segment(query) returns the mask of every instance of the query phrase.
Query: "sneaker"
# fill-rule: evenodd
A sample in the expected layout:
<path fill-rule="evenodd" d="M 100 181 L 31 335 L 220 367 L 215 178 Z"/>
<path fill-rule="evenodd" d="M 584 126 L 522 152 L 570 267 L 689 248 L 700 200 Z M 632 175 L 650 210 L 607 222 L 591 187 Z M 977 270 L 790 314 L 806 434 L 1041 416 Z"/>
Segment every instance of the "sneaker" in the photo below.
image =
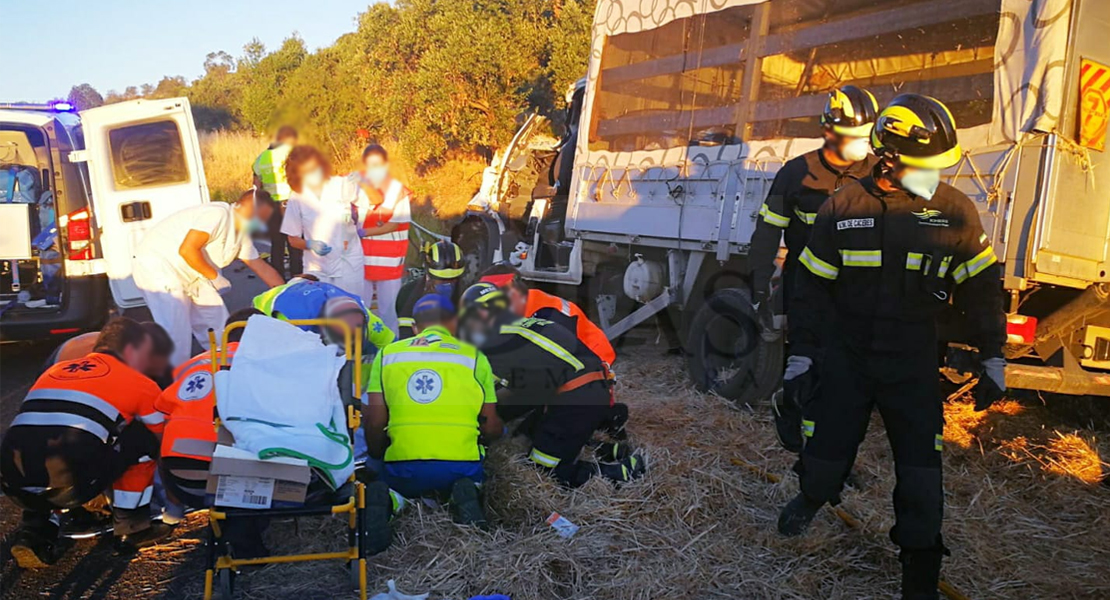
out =
<path fill-rule="evenodd" d="M 475 526 L 483 530 L 488 530 L 488 523 L 482 505 L 477 485 L 470 478 L 461 478 L 453 483 L 451 490 L 450 505 L 454 522 L 460 524 Z"/>
<path fill-rule="evenodd" d="M 804 533 L 813 519 L 824 503 L 817 503 L 812 501 L 803 494 L 800 493 L 781 510 L 778 520 L 778 529 L 781 534 L 788 537 L 793 537 Z"/>
<path fill-rule="evenodd" d="M 21 529 L 14 533 L 11 543 L 10 552 L 17 565 L 23 569 L 40 569 L 55 563 L 65 552 L 69 547 L 58 538 L 50 536 L 43 532 Z"/>
<path fill-rule="evenodd" d="M 116 554 L 120 555 L 135 554 L 139 549 L 150 547 L 158 544 L 171 536 L 174 528 L 164 523 L 158 522 L 152 522 L 150 527 L 134 533 L 122 536 L 116 541 L 115 546 Z"/>
<path fill-rule="evenodd" d="M 802 424 L 802 411 L 793 401 L 788 399 L 785 391 L 781 388 L 772 395 L 772 407 L 776 433 L 782 447 L 788 451 L 796 454 L 801 452 L 803 447 Z"/>
<path fill-rule="evenodd" d="M 367 553 L 372 556 L 385 551 L 391 545 L 392 534 L 390 521 L 393 513 L 393 502 L 388 485 L 381 481 L 375 481 L 365 486 L 364 532 Z"/>

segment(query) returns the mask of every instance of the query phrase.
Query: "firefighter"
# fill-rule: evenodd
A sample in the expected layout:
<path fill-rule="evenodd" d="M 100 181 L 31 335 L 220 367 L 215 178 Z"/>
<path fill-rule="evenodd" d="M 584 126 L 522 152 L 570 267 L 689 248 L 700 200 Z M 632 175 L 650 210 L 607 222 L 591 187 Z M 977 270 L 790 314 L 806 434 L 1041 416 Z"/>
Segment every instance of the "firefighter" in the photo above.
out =
<path fill-rule="evenodd" d="M 461 293 L 460 282 L 464 271 L 462 263 L 462 251 L 458 245 L 450 241 L 442 240 L 432 244 L 426 245 L 423 249 L 425 272 L 423 277 L 406 286 L 408 294 L 404 294 L 404 287 L 398 301 L 397 311 L 400 331 L 398 339 L 405 339 L 413 336 L 413 311 L 415 303 L 426 294 L 435 293 L 448 298 L 453 304 L 457 302 Z"/>
<path fill-rule="evenodd" d="M 150 507 L 154 471 L 163 416 L 153 407 L 161 389 L 142 373 L 150 359 L 152 341 L 144 326 L 128 318 L 116 318 L 104 327 L 91 353 L 79 359 L 61 362 L 51 367 L 32 386 L 0 445 L 0 490 L 23 509 L 21 526 L 12 542 L 11 553 L 22 568 L 39 568 L 55 562 L 61 555 L 57 511 L 76 508 L 104 493 L 111 498 L 117 550 L 128 552 L 152 544 L 169 535 L 168 525 L 150 523 Z"/>
<path fill-rule="evenodd" d="M 791 351 L 784 376 L 786 392 L 798 398 L 817 388 L 819 397 L 806 405 L 804 428 L 807 441 L 795 469 L 799 474 L 801 491 L 780 513 L 778 528 L 785 535 L 800 535 L 824 503 L 836 504 L 874 408 L 879 408 L 892 446 L 897 484 L 894 491 L 895 523 L 890 536 L 901 549 L 903 599 L 935 599 L 944 547 L 941 536 L 943 501 L 941 466 L 943 411 L 938 379 L 936 315 L 951 304 L 966 317 L 984 369 L 974 390 L 977 409 L 983 410 L 1004 394 L 1002 346 L 1006 339 L 999 266 L 971 199 L 940 180 L 940 170 L 956 165 L 961 155 L 952 114 L 938 100 L 914 94 L 899 95 L 878 117 L 871 140 L 880 161 L 870 176 L 844 186 L 819 209 L 809 241 L 798 260 L 802 264 L 792 298 Z"/>
<path fill-rule="evenodd" d="M 496 394 L 489 360 L 473 346 L 456 339 L 457 320 L 451 299 L 432 292 L 415 303 L 414 321 L 415 337 L 390 344 L 375 358 L 366 397 L 366 438 L 370 457 L 384 460 L 381 483 L 370 485 L 368 503 L 373 506 L 392 496 L 394 513 L 404 506 L 406 500 L 424 497 L 449 498 L 453 517 L 457 523 L 486 527 L 486 520 L 477 491 L 484 480 L 483 446 L 501 436 L 503 425 L 496 412 Z M 384 533 L 369 536 L 375 553 L 385 549 L 377 540 L 389 541 L 387 513 L 371 510 L 368 531 Z"/>
<path fill-rule="evenodd" d="M 878 110 L 877 101 L 868 90 L 849 85 L 831 91 L 820 118 L 824 137 L 824 146 L 786 162 L 776 175 L 761 210 L 751 242 L 750 254 L 755 305 L 765 332 L 773 336 L 771 296 L 771 283 L 781 239 L 785 240 L 788 253 L 783 268 L 782 290 L 774 296 L 788 301 L 798 267 L 798 259 L 810 235 L 810 230 L 820 206 L 840 187 L 868 175 L 878 159 L 871 154 L 869 139 Z M 801 407 L 786 401 L 783 393 L 777 393 L 772 404 L 778 437 L 783 447 L 792 452 L 799 452 L 802 446 Z"/>
<path fill-rule="evenodd" d="M 538 317 L 556 322 L 575 334 L 582 344 L 595 354 L 610 367 L 616 359 L 616 353 L 603 330 L 591 321 L 577 304 L 541 290 L 529 288 L 520 275 L 519 271 L 510 265 L 504 263 L 493 266 L 486 270 L 480 281 L 494 284 L 504 290 L 509 300 L 510 309 L 520 317 Z"/>
<path fill-rule="evenodd" d="M 461 297 L 460 326 L 461 337 L 479 348 L 488 358 L 499 385 L 497 412 L 505 422 L 528 414 L 525 430 L 533 442 L 528 458 L 564 485 L 577 488 L 597 473 L 620 483 L 643 475 L 646 466 L 643 458 L 618 441 L 598 444 L 594 451 L 599 462 L 577 460 L 580 451 L 593 440 L 593 432 L 606 427 L 611 420 L 612 386 L 606 366 L 597 355 L 576 340 L 572 333 L 557 323 L 536 317 L 521 318 L 509 308 L 510 300 L 503 290 L 491 283 L 480 282 L 468 288 Z"/>

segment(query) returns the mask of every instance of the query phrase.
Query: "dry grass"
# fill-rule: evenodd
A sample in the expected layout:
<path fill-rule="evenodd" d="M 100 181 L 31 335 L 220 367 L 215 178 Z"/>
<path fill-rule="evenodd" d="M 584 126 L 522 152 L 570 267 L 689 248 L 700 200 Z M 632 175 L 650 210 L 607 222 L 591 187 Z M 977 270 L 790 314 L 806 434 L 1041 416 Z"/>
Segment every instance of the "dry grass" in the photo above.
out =
<path fill-rule="evenodd" d="M 796 492 L 796 478 L 788 471 L 792 459 L 777 447 L 766 409 L 731 411 L 720 399 L 691 391 L 679 360 L 661 357 L 657 346 L 643 346 L 630 351 L 619 364 L 622 399 L 632 406 L 632 435 L 649 456 L 650 472 L 644 480 L 617 488 L 599 479 L 574 492 L 558 488 L 524 462 L 525 443 L 518 439 L 496 445 L 489 456 L 488 503 L 494 531 L 483 533 L 454 526 L 441 508 L 412 507 L 399 519 L 394 547 L 370 561 L 371 590 L 380 591 L 390 578 L 406 593 L 432 592 L 432 600 L 499 592 L 520 600 L 556 598 L 593 599 L 729 598 L 828 599 L 892 598 L 896 593 L 900 565 L 886 532 L 893 523 L 890 496 L 893 485 L 893 461 L 878 418 L 856 462 L 865 490 L 847 490 L 842 508 L 860 520 L 860 530 L 849 528 L 829 510 L 821 512 L 808 536 L 788 541 L 774 532 L 778 508 Z M 1110 490 L 1090 483 L 1108 447 L 1093 431 L 1060 434 L 1042 424 L 1054 418 L 1043 407 L 1006 402 L 986 413 L 974 414 L 967 398 L 949 402 L 947 435 L 964 435 L 946 446 L 946 541 L 954 553 L 945 565 L 945 578 L 970 598 L 1109 598 L 1110 536 L 1106 536 Z M 266 568 L 247 577 L 243 598 L 335 598 L 346 590 L 346 576 L 338 565 L 313 563 Z M 338 522 L 275 523 L 268 537 L 276 550 L 323 549 L 342 538 Z M 572 539 L 559 538 L 544 520 L 554 510 L 582 527 Z M 733 462 L 734 457 L 782 476 L 774 485 Z M 203 576 L 178 577 L 190 597 L 198 591 Z"/>
<path fill-rule="evenodd" d="M 420 223 L 433 231 L 446 232 L 449 223 L 463 214 L 467 203 L 479 187 L 485 163 L 474 159 L 457 158 L 437 167 L 419 171 L 392 145 L 387 143 L 395 176 L 410 186 L 414 193 L 414 211 Z M 202 157 L 211 198 L 220 201 L 230 201 L 251 185 L 251 167 L 258 154 L 267 147 L 268 139 L 242 132 L 215 131 L 202 133 L 200 137 Z M 362 144 L 353 141 L 345 147 L 336 147 L 330 144 L 321 145 L 321 149 L 332 156 L 336 173 L 345 174 L 358 168 Z"/>

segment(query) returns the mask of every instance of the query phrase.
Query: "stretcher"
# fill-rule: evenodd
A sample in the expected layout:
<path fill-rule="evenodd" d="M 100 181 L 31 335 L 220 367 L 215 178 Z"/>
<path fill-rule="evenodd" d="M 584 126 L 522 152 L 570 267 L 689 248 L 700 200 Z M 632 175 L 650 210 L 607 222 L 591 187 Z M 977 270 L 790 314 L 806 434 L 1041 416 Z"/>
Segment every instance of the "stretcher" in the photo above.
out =
<path fill-rule="evenodd" d="M 367 599 L 366 548 L 364 529 L 365 509 L 365 486 L 352 475 L 345 484 L 335 491 L 330 502 L 308 503 L 304 507 L 288 508 L 250 509 L 211 507 L 208 512 L 209 522 L 206 541 L 206 563 L 204 600 L 212 600 L 217 585 L 222 598 L 229 600 L 233 597 L 235 580 L 240 567 L 260 565 L 329 560 L 346 561 L 352 587 L 358 591 L 360 600 Z M 230 545 L 224 538 L 224 527 L 229 520 L 267 518 L 312 517 L 316 516 L 345 517 L 348 526 L 346 548 L 339 551 L 243 558 L 235 558 L 230 552 Z M 339 375 L 339 383 L 347 413 L 347 425 L 352 436 L 360 427 L 360 412 L 355 408 L 359 406 L 362 359 L 362 336 L 353 334 L 342 320 L 311 319 L 288 321 L 295 326 L 339 327 L 343 330 L 346 363 Z M 210 331 L 212 374 L 231 368 L 227 350 L 229 332 L 245 327 L 246 321 L 228 324 L 218 345 L 214 332 Z M 218 414 L 215 426 L 220 427 Z"/>

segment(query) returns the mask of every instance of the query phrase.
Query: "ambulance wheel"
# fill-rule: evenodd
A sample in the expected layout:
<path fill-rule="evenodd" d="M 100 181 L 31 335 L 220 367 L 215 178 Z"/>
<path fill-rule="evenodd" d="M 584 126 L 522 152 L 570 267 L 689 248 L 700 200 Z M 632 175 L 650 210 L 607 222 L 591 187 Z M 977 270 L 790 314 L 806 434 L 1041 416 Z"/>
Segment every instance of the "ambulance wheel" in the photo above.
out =
<path fill-rule="evenodd" d="M 781 338 L 774 342 L 765 342 L 761 336 L 756 314 L 746 289 L 726 288 L 713 293 L 697 311 L 690 325 L 686 345 L 687 365 L 690 376 L 697 389 L 718 394 L 738 405 L 757 404 L 767 400 L 779 385 L 783 367 L 783 343 Z"/>
<path fill-rule="evenodd" d="M 218 571 L 218 581 L 220 596 L 223 600 L 232 600 L 234 592 L 234 582 L 235 574 L 233 569 L 222 569 Z"/>

